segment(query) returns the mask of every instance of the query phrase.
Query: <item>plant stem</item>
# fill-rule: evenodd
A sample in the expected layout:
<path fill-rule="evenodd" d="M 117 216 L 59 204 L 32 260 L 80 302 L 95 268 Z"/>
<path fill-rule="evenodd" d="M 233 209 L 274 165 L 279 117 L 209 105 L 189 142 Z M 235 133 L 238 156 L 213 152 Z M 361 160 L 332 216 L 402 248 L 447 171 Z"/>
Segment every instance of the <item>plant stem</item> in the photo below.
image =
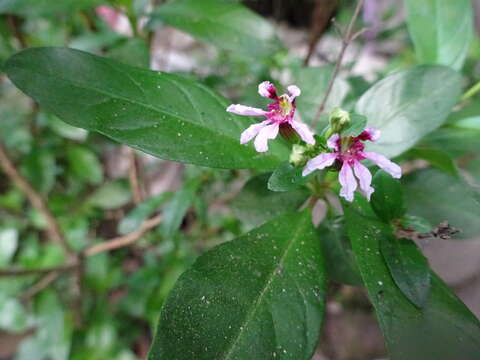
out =
<path fill-rule="evenodd" d="M 459 101 L 460 103 L 464 102 L 475 95 L 476 94 L 480 91 L 480 80 L 463 94 Z"/>
<path fill-rule="evenodd" d="M 364 30 L 353 34 L 353 27 L 357 19 L 364 2 L 364 0 L 358 0 L 354 13 L 351 19 L 344 36 L 342 42 L 342 47 L 335 66 L 334 70 L 327 88 L 327 90 L 321 103 L 313 120 L 312 125 L 319 121 L 320 116 L 324 110 L 329 97 L 331 92 L 333 88 L 334 83 L 339 72 L 346 50 L 353 39 L 360 35 Z"/>

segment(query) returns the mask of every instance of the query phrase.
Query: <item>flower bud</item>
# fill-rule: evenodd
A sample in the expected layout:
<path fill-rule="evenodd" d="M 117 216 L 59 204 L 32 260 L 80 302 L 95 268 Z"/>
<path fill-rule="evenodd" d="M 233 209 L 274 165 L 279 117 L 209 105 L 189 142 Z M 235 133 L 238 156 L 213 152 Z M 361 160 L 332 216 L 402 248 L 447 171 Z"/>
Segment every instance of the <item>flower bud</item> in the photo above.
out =
<path fill-rule="evenodd" d="M 325 135 L 325 138 L 329 138 L 332 135 L 336 133 L 340 133 L 349 126 L 351 121 L 350 114 L 346 111 L 339 108 L 335 108 L 331 113 L 329 118 L 329 122 L 330 126 Z"/>
<path fill-rule="evenodd" d="M 304 166 L 308 159 L 308 157 L 306 154 L 307 148 L 308 147 L 301 145 L 296 144 L 292 146 L 292 149 L 289 160 L 290 163 L 295 166 Z"/>

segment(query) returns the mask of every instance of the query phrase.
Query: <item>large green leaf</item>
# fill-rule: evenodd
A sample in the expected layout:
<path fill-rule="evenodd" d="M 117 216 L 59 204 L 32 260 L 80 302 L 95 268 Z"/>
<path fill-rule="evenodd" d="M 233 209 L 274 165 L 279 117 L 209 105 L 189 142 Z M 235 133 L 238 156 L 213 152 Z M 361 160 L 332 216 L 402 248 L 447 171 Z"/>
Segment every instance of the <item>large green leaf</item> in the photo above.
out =
<path fill-rule="evenodd" d="M 374 219 L 372 213 L 353 205 L 346 209 L 347 227 L 359 268 L 370 298 L 375 308 L 380 325 L 385 337 L 391 360 L 424 360 L 428 359 L 443 360 L 461 359 L 466 360 L 477 360 L 480 353 L 480 323 L 467 308 L 435 274 L 431 273 L 431 289 L 427 300 L 422 309 L 417 308 L 405 297 L 396 285 L 380 252 L 379 242 L 391 233 L 388 225 Z"/>
<path fill-rule="evenodd" d="M 18 87 L 69 124 L 98 132 L 145 152 L 164 159 L 222 168 L 273 168 L 279 161 L 275 154 L 286 159 L 288 151 L 279 143 L 272 141 L 271 151 L 267 154 L 259 154 L 249 145 L 239 145 L 240 134 L 250 123 L 250 119 L 225 112 L 228 104 L 225 99 L 199 83 L 180 76 L 131 67 L 113 60 L 66 48 L 31 48 L 16 54 L 7 61 L 5 71 Z"/>
<path fill-rule="evenodd" d="M 372 208 L 378 217 L 387 223 L 398 218 L 402 217 L 405 213 L 404 196 L 402 187 L 399 180 L 391 177 L 391 175 L 382 170 L 378 170 L 372 179 L 372 183 L 375 190 L 371 197 L 371 204 Z"/>
<path fill-rule="evenodd" d="M 448 221 L 450 225 L 461 231 L 457 236 L 464 238 L 471 238 L 480 235 L 480 223 L 479 219 L 480 211 L 480 202 L 478 201 L 479 191 L 474 188 L 469 186 L 466 182 L 442 172 L 434 169 L 424 169 L 405 177 L 405 192 L 409 214 L 417 215 L 427 219 L 435 226 L 444 221 Z"/>
<path fill-rule="evenodd" d="M 457 69 L 461 69 L 469 48 L 473 33 L 473 14 L 471 0 L 406 0 L 408 28 L 414 44 L 418 59 L 422 63 L 447 65 Z"/>
<path fill-rule="evenodd" d="M 411 147 L 421 138 L 441 125 L 445 120 L 460 95 L 461 89 L 461 78 L 459 74 L 449 68 L 441 66 L 418 66 L 411 69 L 395 73 L 378 82 L 361 97 L 356 106 L 357 112 L 367 117 L 369 125 L 380 129 L 382 133 L 379 141 L 368 145 L 368 149 L 392 157 L 400 154 Z"/>
<path fill-rule="evenodd" d="M 153 21 L 160 20 L 165 23 L 188 33 L 200 40 L 210 43 L 220 48 L 240 53 L 251 57 L 268 56 L 279 50 L 281 46 L 275 35 L 274 28 L 264 19 L 239 3 L 220 0 L 177 0 L 157 7 L 151 15 Z"/>
<path fill-rule="evenodd" d="M 218 246 L 200 257 L 189 271 L 182 275 L 169 296 L 161 314 L 155 340 L 149 356 L 149 360 L 166 359 L 172 360 L 269 359 L 282 359 L 309 360 L 313 354 L 319 335 L 324 310 L 325 280 L 320 243 L 315 236 L 309 213 L 288 213 L 231 242 Z"/>

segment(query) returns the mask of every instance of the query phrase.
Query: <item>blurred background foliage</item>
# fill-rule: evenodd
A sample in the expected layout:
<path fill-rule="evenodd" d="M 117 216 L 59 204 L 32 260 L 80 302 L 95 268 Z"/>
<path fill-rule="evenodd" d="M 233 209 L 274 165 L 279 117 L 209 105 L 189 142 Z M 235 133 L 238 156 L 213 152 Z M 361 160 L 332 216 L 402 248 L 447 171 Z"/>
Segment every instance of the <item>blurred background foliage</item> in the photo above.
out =
<path fill-rule="evenodd" d="M 2 75 L 0 79 L 0 139 L 4 153 L 8 154 L 16 170 L 45 201 L 69 247 L 75 251 L 134 232 L 152 215 L 161 214 L 162 222 L 145 233 L 131 246 L 87 257 L 80 269 L 8 276 L 0 271 L 0 359 L 33 360 L 62 360 L 144 359 L 147 354 L 161 306 L 177 278 L 200 253 L 217 244 L 231 239 L 274 215 L 279 204 L 297 207 L 304 196 L 295 192 L 274 195 L 254 182 L 265 184 L 266 179 L 256 178 L 247 184 L 241 197 L 237 196 L 246 181 L 256 174 L 252 171 L 221 171 L 163 161 L 133 151 L 101 135 L 70 126 L 20 92 Z M 163 0 L 0 0 L 0 67 L 9 56 L 23 48 L 38 46 L 66 46 L 106 56 L 133 65 L 193 76 L 235 101 L 256 105 L 265 104 L 255 91 L 259 81 L 272 78 L 280 82 L 293 78 L 303 91 L 299 107 L 314 109 L 321 99 L 311 95 L 326 88 L 341 42 L 337 32 L 351 17 L 354 3 L 350 1 L 244 1 L 244 5 L 261 15 L 249 17 L 245 25 L 253 36 L 268 36 L 261 47 L 253 48 L 248 38 L 229 34 L 226 28 L 197 29 L 202 18 L 177 16 L 175 7 L 158 12 Z M 353 45 L 346 58 L 346 69 L 352 74 L 337 81 L 327 109 L 343 103 L 344 108 L 351 109 L 356 98 L 381 76 L 417 63 L 405 20 L 405 10 L 400 1 L 366 1 L 377 9 L 373 18 L 364 13 L 363 22 L 369 28 Z M 428 136 L 423 145 L 442 152 L 436 157 L 429 152 L 406 153 L 401 159 L 424 158 L 434 167 L 411 172 L 404 181 L 411 189 L 406 198 L 428 193 L 425 201 L 444 204 L 470 197 L 449 179 L 459 166 L 473 184 L 480 185 L 479 120 L 480 101 L 474 96 L 452 115 L 445 126 Z M 69 256 L 58 243 L 50 241 L 48 220 L 15 181 L 3 174 L 0 178 L 0 268 L 32 269 L 54 267 L 65 263 Z M 334 285 L 330 319 L 335 329 L 326 334 L 322 346 L 340 359 L 368 359 L 384 355 L 383 345 L 365 297 L 351 288 Z M 367 340 L 360 353 L 344 354 L 327 338 L 344 326 L 335 309 L 339 302 L 346 306 L 351 327 L 364 327 Z M 476 36 L 469 50 L 463 72 L 466 88 L 480 80 L 480 43 Z M 465 206 L 463 214 L 451 216 L 467 229 L 466 238 L 480 235 L 478 218 Z M 418 213 L 434 223 L 442 220 L 451 209 L 447 206 L 436 213 L 425 213 L 425 206 L 418 206 Z M 335 269 L 333 276 L 358 284 L 358 275 L 354 269 Z M 220 0 L 196 1 L 196 6 L 210 6 L 213 13 Z M 101 4 L 113 7 L 123 15 L 102 12 Z M 197 33 L 196 40 L 176 29 Z M 351 259 L 341 246 L 339 256 Z M 355 336 L 347 332 L 345 341 L 354 341 Z M 314 115 L 305 110 L 302 116 L 308 119 Z M 304 68 L 303 62 L 322 67 Z M 339 224 L 322 224 L 335 229 Z M 324 246 L 337 246 L 333 240 Z"/>

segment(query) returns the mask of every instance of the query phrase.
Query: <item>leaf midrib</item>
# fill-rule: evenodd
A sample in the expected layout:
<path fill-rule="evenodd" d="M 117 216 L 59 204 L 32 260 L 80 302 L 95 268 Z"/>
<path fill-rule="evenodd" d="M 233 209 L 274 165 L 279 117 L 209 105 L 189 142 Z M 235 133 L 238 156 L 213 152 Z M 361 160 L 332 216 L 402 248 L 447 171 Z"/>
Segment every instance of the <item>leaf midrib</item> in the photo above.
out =
<path fill-rule="evenodd" d="M 278 272 L 283 266 L 284 262 L 288 255 L 290 250 L 295 242 L 296 242 L 305 222 L 309 218 L 304 216 L 299 223 L 297 229 L 291 239 L 277 265 L 273 269 L 269 275 L 266 283 L 264 287 L 257 297 L 257 298 L 250 310 L 247 314 L 244 321 L 241 325 L 237 334 L 223 358 L 223 360 L 228 360 L 232 354 L 238 342 L 247 328 L 254 315 L 258 309 L 263 299 L 263 298 L 270 288 L 271 285 L 275 279 Z"/>

